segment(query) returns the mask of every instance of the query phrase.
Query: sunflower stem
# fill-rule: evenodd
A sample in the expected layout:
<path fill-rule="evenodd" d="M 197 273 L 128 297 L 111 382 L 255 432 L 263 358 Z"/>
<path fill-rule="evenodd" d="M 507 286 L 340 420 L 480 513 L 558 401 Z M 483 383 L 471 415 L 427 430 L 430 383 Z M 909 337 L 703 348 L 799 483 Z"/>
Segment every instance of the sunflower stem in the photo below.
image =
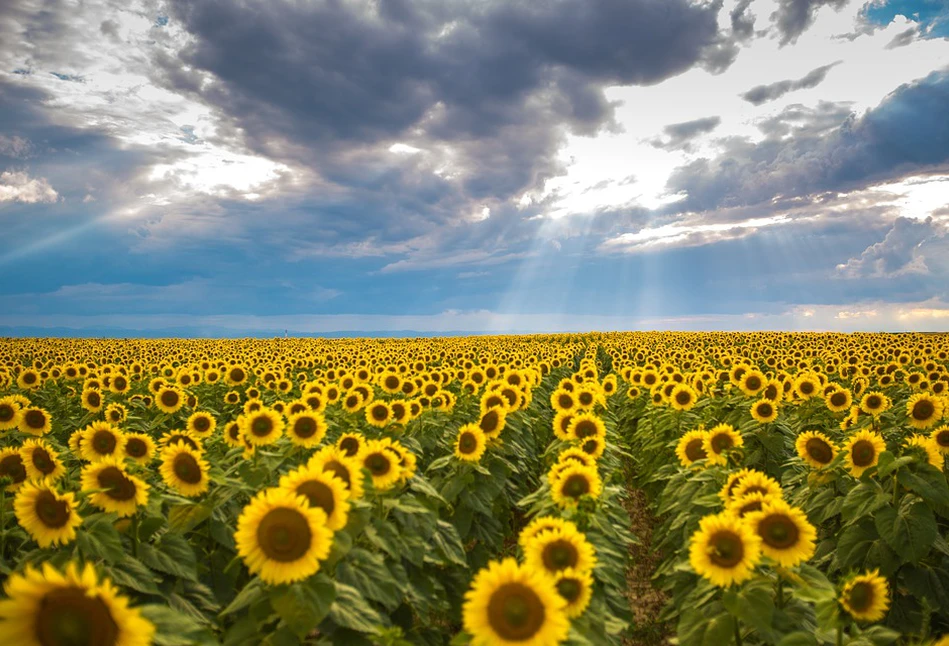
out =
<path fill-rule="evenodd" d="M 132 554 L 133 558 L 138 558 L 138 533 L 139 519 L 137 513 L 132 516 L 130 529 L 131 533 L 132 549 Z"/>
<path fill-rule="evenodd" d="M 898 503 L 899 485 L 897 478 L 898 468 L 893 475 L 893 496 L 892 503 L 894 508 L 897 508 Z"/>
<path fill-rule="evenodd" d="M 778 609 L 784 609 L 784 586 L 783 577 L 778 573 L 776 592 L 776 604 Z"/>
<path fill-rule="evenodd" d="M 838 624 L 837 629 L 837 633 L 836 642 L 837 646 L 843 646 L 843 626 Z"/>
<path fill-rule="evenodd" d="M 6 487 L 5 483 L 0 483 L 0 563 L 5 563 L 5 554 L 6 532 L 5 524 L 6 520 L 5 513 L 6 495 Z"/>
<path fill-rule="evenodd" d="M 735 617 L 734 625 L 734 629 L 735 639 L 736 646 L 742 646 L 743 642 L 742 641 L 740 626 L 740 623 L 737 617 Z"/>

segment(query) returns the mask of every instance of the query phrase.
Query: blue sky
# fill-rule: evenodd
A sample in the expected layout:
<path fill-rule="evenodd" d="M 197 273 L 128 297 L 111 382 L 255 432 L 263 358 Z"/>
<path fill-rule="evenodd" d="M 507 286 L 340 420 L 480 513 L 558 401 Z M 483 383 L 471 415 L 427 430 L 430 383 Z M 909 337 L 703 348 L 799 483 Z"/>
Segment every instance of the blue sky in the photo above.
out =
<path fill-rule="evenodd" d="M 359 332 L 484 332 L 610 329 L 946 329 L 949 325 L 949 20 L 946 1 L 749 0 L 556 0 L 550 3 L 440 0 L 321 1 L 8 0 L 0 12 L 0 333 L 243 334 Z"/>

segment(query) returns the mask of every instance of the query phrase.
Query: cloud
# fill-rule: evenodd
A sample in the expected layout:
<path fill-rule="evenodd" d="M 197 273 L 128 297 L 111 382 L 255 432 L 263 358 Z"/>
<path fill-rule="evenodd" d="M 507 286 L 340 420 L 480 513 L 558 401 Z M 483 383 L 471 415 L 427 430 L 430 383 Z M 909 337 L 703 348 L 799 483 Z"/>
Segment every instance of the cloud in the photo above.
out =
<path fill-rule="evenodd" d="M 817 10 L 823 6 L 832 6 L 836 11 L 845 6 L 849 0 L 779 0 L 777 10 L 771 15 L 771 19 L 774 23 L 779 33 L 780 43 L 784 45 L 794 42 L 814 21 Z"/>
<path fill-rule="evenodd" d="M 887 49 L 893 49 L 906 46 L 913 42 L 919 35 L 919 29 L 915 26 L 897 34 L 886 46 Z"/>
<path fill-rule="evenodd" d="M 895 221 L 883 240 L 869 247 L 858 258 L 852 258 L 845 263 L 838 265 L 838 273 L 845 278 L 890 278 L 913 274 L 930 274 L 925 254 L 926 247 L 941 243 L 944 248 L 949 242 L 949 230 L 942 224 L 930 217 L 922 221 L 899 217 Z"/>
<path fill-rule="evenodd" d="M 687 149 L 691 141 L 698 136 L 712 132 L 721 124 L 721 117 L 713 116 L 669 125 L 664 127 L 663 131 L 668 139 L 656 139 L 651 142 L 653 146 L 668 150 Z"/>
<path fill-rule="evenodd" d="M 59 196 L 45 178 L 30 178 L 25 171 L 5 171 L 0 174 L 0 203 L 7 202 L 18 202 L 27 204 L 46 203 L 52 203 L 57 201 Z"/>
<path fill-rule="evenodd" d="M 815 87 L 824 81 L 829 71 L 841 62 L 834 63 L 816 68 L 801 78 L 794 80 L 785 80 L 765 85 L 757 86 L 740 95 L 743 99 L 757 106 L 775 100 L 792 91 L 811 88 Z"/>
<path fill-rule="evenodd" d="M 13 158 L 23 158 L 28 157 L 33 147 L 30 141 L 22 137 L 16 135 L 8 136 L 0 134 L 0 155 Z"/>

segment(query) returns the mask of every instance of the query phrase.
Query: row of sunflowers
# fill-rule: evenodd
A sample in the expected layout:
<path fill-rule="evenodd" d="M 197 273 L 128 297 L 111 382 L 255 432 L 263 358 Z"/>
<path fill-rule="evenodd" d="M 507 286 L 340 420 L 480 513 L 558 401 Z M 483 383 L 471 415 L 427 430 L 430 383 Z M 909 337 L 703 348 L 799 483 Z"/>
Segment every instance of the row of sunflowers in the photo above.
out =
<path fill-rule="evenodd" d="M 651 537 L 658 556 L 654 582 L 668 600 L 658 622 L 682 644 L 935 644 L 949 629 L 949 491 L 943 465 L 948 448 L 949 337 L 941 335 L 864 335 L 685 333 L 595 334 L 422 339 L 71 340 L 21 339 L 0 341 L 0 575 L 5 579 L 0 609 L 0 643 L 50 645 L 229 644 L 621 644 L 639 634 L 627 589 L 632 544 L 628 502 L 633 489 L 644 492 L 657 518 Z"/>

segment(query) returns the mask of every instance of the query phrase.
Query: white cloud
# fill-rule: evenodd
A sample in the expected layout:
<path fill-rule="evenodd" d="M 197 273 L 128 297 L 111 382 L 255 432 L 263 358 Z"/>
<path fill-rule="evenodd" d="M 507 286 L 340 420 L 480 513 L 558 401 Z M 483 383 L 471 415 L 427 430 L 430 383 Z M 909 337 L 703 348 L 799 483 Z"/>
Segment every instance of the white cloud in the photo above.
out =
<path fill-rule="evenodd" d="M 644 228 L 635 233 L 625 233 L 605 241 L 600 246 L 600 251 L 609 252 L 634 253 L 662 247 L 684 247 L 705 245 L 726 240 L 733 240 L 751 235 L 762 228 L 792 222 L 787 216 L 779 215 L 765 218 L 755 218 L 740 222 L 713 224 L 673 224 L 652 228 Z"/>
<path fill-rule="evenodd" d="M 25 171 L 6 171 L 0 174 L 0 203 L 7 202 L 17 202 L 29 204 L 42 203 L 51 203 L 56 202 L 59 196 L 45 178 L 30 178 Z"/>
<path fill-rule="evenodd" d="M 19 136 L 7 136 L 0 133 L 0 155 L 16 158 L 24 158 L 28 156 L 32 150 L 32 145 L 29 140 Z"/>

